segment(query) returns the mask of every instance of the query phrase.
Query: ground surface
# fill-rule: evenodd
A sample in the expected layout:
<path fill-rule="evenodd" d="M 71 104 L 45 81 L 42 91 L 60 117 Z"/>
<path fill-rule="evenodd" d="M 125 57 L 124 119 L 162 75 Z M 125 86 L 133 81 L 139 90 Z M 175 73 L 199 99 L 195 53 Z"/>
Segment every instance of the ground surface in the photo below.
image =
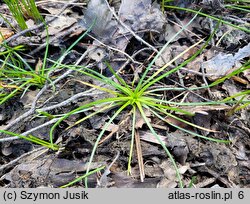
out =
<path fill-rule="evenodd" d="M 107 6 L 106 2 L 96 0 L 87 5 L 85 1 L 59 1 L 37 1 L 38 8 L 47 22 L 58 15 L 48 26 L 49 36 L 49 59 L 56 60 L 89 27 L 95 18 L 96 22 L 93 28 L 72 50 L 64 59 L 62 63 L 84 65 L 112 78 L 112 73 L 106 68 L 105 60 L 129 83 L 133 81 L 137 83 L 145 68 L 161 48 L 185 25 L 194 17 L 194 13 L 166 8 L 163 13 L 160 4 L 146 0 L 124 1 L 121 5 L 119 1 L 110 3 L 114 8 L 119 20 L 115 18 L 113 10 Z M 250 112 L 249 105 L 235 112 L 238 103 L 230 104 L 225 103 L 214 106 L 203 105 L 186 109 L 195 113 L 193 117 L 179 116 L 186 120 L 213 131 L 198 130 L 171 118 L 167 118 L 172 123 L 205 136 L 217 139 L 230 140 L 230 144 L 218 143 L 195 137 L 181 130 L 172 127 L 149 114 L 147 116 L 155 129 L 171 152 L 177 162 L 185 187 L 191 184 L 195 187 L 250 187 Z M 54 131 L 54 141 L 61 147 L 57 152 L 24 140 L 0 133 L 0 187 L 37 187 L 44 186 L 57 187 L 66 184 L 85 173 L 90 155 L 96 138 L 115 110 L 111 109 L 99 113 L 85 121 L 68 129 L 70 125 L 94 111 L 90 110 L 76 114 L 64 120 Z M 185 87 L 183 91 L 165 91 L 159 92 L 162 98 L 174 101 L 193 102 L 218 101 L 244 91 L 248 91 L 250 86 L 250 73 L 249 68 L 236 75 L 209 89 L 192 91 L 188 89 L 209 84 L 233 72 L 249 60 L 250 46 L 250 34 L 246 31 L 234 28 L 230 25 L 220 24 L 208 47 L 194 60 L 171 75 L 165 78 L 155 86 L 176 87 Z M 132 160 L 132 175 L 128 176 L 126 172 L 131 141 L 131 114 L 126 110 L 115 119 L 103 136 L 104 140 L 97 149 L 91 169 L 105 165 L 105 169 L 98 173 L 90 176 L 88 181 L 90 187 L 179 187 L 174 168 L 166 154 L 150 132 L 144 122 L 139 120 L 136 131 L 139 136 L 145 176 L 139 177 L 141 170 L 138 165 L 137 152 L 141 150 L 135 148 Z M 50 73 L 50 81 L 39 87 L 34 85 L 20 91 L 0 106 L 0 129 L 27 135 L 32 135 L 49 142 L 50 129 L 59 116 L 89 102 L 108 97 L 108 94 L 101 93 L 81 83 L 83 81 L 93 84 L 99 83 L 83 74 L 66 68 L 58 68 Z M 202 38 L 204 43 L 217 25 L 217 21 L 198 15 L 185 31 L 174 38 L 158 60 L 153 64 L 150 73 L 155 71 Z M 227 8 L 225 3 L 218 1 L 177 1 L 174 5 L 197 10 L 202 8 L 205 13 L 221 18 L 235 25 L 249 29 L 250 18 L 249 13 Z M 12 37 L 7 39 L 9 46 L 25 45 L 26 49 L 19 54 L 35 68 L 44 56 L 46 44 L 46 33 L 43 26 L 30 31 L 31 36 L 20 35 L 20 32 L 11 33 Z M 178 65 L 195 53 L 202 45 L 198 45 L 176 60 L 169 66 L 168 70 Z M 0 3 L 0 13 L 4 14 L 15 25 L 5 4 Z M 1 82 L 1 94 L 12 91 L 11 87 L 2 86 L 11 82 L 7 79 Z M 38 109 L 58 117 L 54 119 L 37 114 Z M 80 181 L 72 186 L 84 186 L 84 182 Z M 1 29 L 10 26 L 2 21 Z M 250 100 L 249 93 L 243 100 Z M 237 101 L 243 97 L 239 96 L 233 99 Z M 48 68 L 53 63 L 48 61 Z"/>

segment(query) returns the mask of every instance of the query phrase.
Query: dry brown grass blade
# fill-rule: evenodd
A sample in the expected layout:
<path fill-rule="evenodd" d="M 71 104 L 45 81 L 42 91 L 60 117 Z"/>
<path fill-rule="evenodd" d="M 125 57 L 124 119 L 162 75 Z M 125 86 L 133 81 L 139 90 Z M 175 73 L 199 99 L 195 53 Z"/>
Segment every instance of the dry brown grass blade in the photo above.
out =
<path fill-rule="evenodd" d="M 145 174 L 144 168 L 144 164 L 143 160 L 141 147 L 140 136 L 138 131 L 135 131 L 135 138 L 136 150 L 137 154 L 138 162 L 139 167 L 140 175 L 141 182 L 144 182 Z"/>

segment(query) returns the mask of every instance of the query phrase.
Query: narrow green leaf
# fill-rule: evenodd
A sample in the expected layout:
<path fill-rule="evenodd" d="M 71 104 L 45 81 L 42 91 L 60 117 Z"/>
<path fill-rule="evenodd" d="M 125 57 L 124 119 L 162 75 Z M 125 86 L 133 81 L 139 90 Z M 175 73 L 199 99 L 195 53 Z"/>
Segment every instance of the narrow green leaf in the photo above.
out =
<path fill-rule="evenodd" d="M 129 101 L 127 102 L 116 111 L 115 113 L 109 120 L 102 129 L 102 130 L 98 136 L 93 148 L 89 161 L 88 168 L 87 166 L 86 174 L 89 173 L 89 172 L 91 165 L 92 162 L 97 148 L 99 142 L 105 132 L 114 119 L 128 106 L 130 105 Z M 85 181 L 85 187 L 87 187 L 88 186 L 87 181 L 88 178 L 86 176 Z"/>
<path fill-rule="evenodd" d="M 204 16 L 217 21 L 220 22 L 221 22 L 234 28 L 244 31 L 248 33 L 250 33 L 250 29 L 248 29 L 244 27 L 238 26 L 227 21 L 223 20 L 221 20 L 221 19 L 210 15 L 202 12 L 187 8 L 178 7 L 176 6 L 171 6 L 167 5 L 163 7 L 167 8 L 181 10 L 194 13 L 199 15 Z"/>
<path fill-rule="evenodd" d="M 73 110 L 66 114 L 62 117 L 51 127 L 50 132 L 50 141 L 52 146 L 53 144 L 53 133 L 56 127 L 64 120 L 70 116 L 78 111 L 80 111 L 90 107 L 94 107 L 92 106 L 104 103 L 108 103 L 119 102 L 126 101 L 130 98 L 126 97 L 119 97 L 115 98 L 111 98 L 103 99 L 88 103 Z"/>
<path fill-rule="evenodd" d="M 183 182 L 182 182 L 180 173 L 175 161 L 173 157 L 166 146 L 155 131 L 151 125 L 144 112 L 142 106 L 139 102 L 136 102 L 136 104 L 145 122 L 149 128 L 150 130 L 157 140 L 161 145 L 167 154 L 171 161 L 175 169 L 179 183 L 180 187 L 183 188 Z"/>
<path fill-rule="evenodd" d="M 61 188 L 66 188 L 84 179 L 91 175 L 100 171 L 104 169 L 105 167 L 106 166 L 102 166 L 94 170 L 90 171 L 82 176 L 81 176 L 70 182 L 60 187 Z"/>
<path fill-rule="evenodd" d="M 147 109 L 154 114 L 156 116 L 163 121 L 168 123 L 170 125 L 178 129 L 188 133 L 194 136 L 201 137 L 199 138 L 205 139 L 211 141 L 217 142 L 219 143 L 223 143 L 227 144 L 231 142 L 227 140 L 221 140 L 208 137 L 204 136 L 188 130 L 180 127 L 169 122 L 168 122 L 161 116 L 156 112 L 151 109 L 156 107 L 152 107 L 150 108 Z M 159 111 L 158 109 L 157 111 Z"/>
<path fill-rule="evenodd" d="M 35 143 L 39 145 L 41 145 L 45 147 L 50 148 L 53 150 L 57 150 L 59 149 L 58 145 L 53 144 L 52 146 L 50 143 L 51 142 L 47 142 L 39 138 L 35 137 L 31 135 L 27 136 L 22 136 L 24 135 L 19 134 L 4 130 L 0 130 L 1 133 L 7 134 L 12 136 L 16 136 L 22 139 Z"/>

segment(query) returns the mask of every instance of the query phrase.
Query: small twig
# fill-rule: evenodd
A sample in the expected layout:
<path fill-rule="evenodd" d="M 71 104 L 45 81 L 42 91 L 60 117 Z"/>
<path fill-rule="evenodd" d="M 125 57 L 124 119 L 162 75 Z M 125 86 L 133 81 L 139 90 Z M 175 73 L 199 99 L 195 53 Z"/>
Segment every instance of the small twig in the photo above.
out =
<path fill-rule="evenodd" d="M 180 21 L 178 17 L 177 19 L 177 17 L 173 12 L 172 14 L 177 23 L 179 23 L 181 28 L 183 27 L 183 25 L 181 21 Z M 190 42 L 194 43 L 194 41 L 187 32 L 186 30 L 183 30 L 183 32 L 185 35 L 190 41 Z"/>
<path fill-rule="evenodd" d="M 183 88 L 187 90 L 185 91 L 187 91 L 193 94 L 206 101 L 212 101 L 208 99 L 203 97 L 204 96 L 202 96 L 198 94 L 186 87 L 181 85 L 180 83 L 170 78 L 167 79 L 177 84 Z"/>
<path fill-rule="evenodd" d="M 19 162 L 19 163 L 22 163 L 20 162 L 19 161 L 30 155 L 34 153 L 42 150 L 46 148 L 45 147 L 41 147 L 36 149 L 35 149 L 29 152 L 25 153 L 19 157 L 15 159 L 4 165 L 2 165 L 1 164 L 0 169 L 1 174 L 3 170 L 4 172 L 4 169 L 9 168 L 15 165 Z"/>
<path fill-rule="evenodd" d="M 199 76 L 213 76 L 213 74 L 210 74 L 202 73 L 189 69 L 182 67 L 184 68 L 180 68 L 180 70 L 187 72 L 192 73 Z"/>
<path fill-rule="evenodd" d="M 113 159 L 113 160 L 110 164 L 106 169 L 99 180 L 98 182 L 97 180 L 97 188 L 100 187 L 107 187 L 108 184 L 107 177 L 110 173 L 110 169 L 117 160 L 119 158 L 120 154 L 120 153 L 118 150 L 117 153 Z"/>
<path fill-rule="evenodd" d="M 213 21 L 210 17 L 208 20 L 209 20 L 210 32 L 211 36 L 214 30 L 214 26 Z M 211 38 L 211 43 L 214 48 L 215 44 L 214 38 Z"/>
<path fill-rule="evenodd" d="M 136 39 L 144 44 L 148 47 L 149 47 L 157 53 L 159 52 L 156 48 L 148 43 L 139 36 L 133 31 L 124 23 L 121 21 L 114 10 L 114 9 L 111 8 L 107 0 L 105 0 L 106 3 L 109 9 L 112 13 L 118 22 L 132 34 Z"/>
<path fill-rule="evenodd" d="M 36 2 L 36 5 L 39 5 L 37 6 L 45 4 L 46 5 L 49 3 L 55 3 L 53 4 L 57 3 L 55 4 L 60 3 L 65 4 L 65 0 L 43 0 Z M 69 4 L 76 6 L 83 6 L 88 5 L 86 4 L 90 1 L 88 0 L 83 0 L 83 2 L 79 2 L 73 1 L 75 2 L 69 2 Z"/>
<path fill-rule="evenodd" d="M 208 86 L 208 83 L 205 76 L 205 73 L 203 64 L 201 64 L 200 68 L 201 66 L 202 76 L 203 80 L 206 86 Z M 212 96 L 209 86 L 207 89 L 210 96 L 211 97 Z"/>
<path fill-rule="evenodd" d="M 42 112 L 48 111 L 65 106 L 79 98 L 86 96 L 97 95 L 95 94 L 100 94 L 103 92 L 97 92 L 93 93 L 93 91 L 94 90 L 88 90 L 88 91 L 80 93 L 77 94 L 62 102 L 58 104 L 43 108 L 37 109 L 37 111 L 44 111 Z M 27 131 L 21 134 L 21 135 L 25 136 L 32 133 L 33 132 L 44 127 L 45 127 L 58 121 L 61 118 L 55 118 L 41 125 Z M 10 141 L 18 139 L 21 139 L 18 137 L 7 137 L 9 138 L 4 138 L 0 139 L 0 143 L 3 142 Z M 91 91 L 92 93 L 90 93 Z"/>
<path fill-rule="evenodd" d="M 68 70 L 68 71 L 54 81 L 50 84 L 45 84 L 45 86 L 39 91 L 34 100 L 32 103 L 30 110 L 25 113 L 9 123 L 9 124 L 5 126 L 4 130 L 7 130 L 12 127 L 16 124 L 22 121 L 26 118 L 35 113 L 36 105 L 38 100 L 45 91 L 50 87 L 55 84 L 59 81 L 64 78 L 72 72 L 74 70 Z"/>
<path fill-rule="evenodd" d="M 50 38 L 48 43 L 50 44 L 54 42 L 56 40 L 64 37 L 65 36 L 69 35 L 77 30 L 77 28 L 80 28 L 78 27 L 80 26 L 76 25 L 71 27 L 67 30 L 66 31 L 62 31 L 58 34 Z M 29 55 L 34 55 L 41 50 L 46 47 L 47 43 L 48 42 L 46 42 L 42 44 L 38 47 L 30 52 Z"/>
<path fill-rule="evenodd" d="M 98 95 L 99 94 L 104 93 L 102 92 L 94 92 L 93 93 L 94 89 L 89 89 L 89 90 L 85 92 L 79 93 L 73 96 L 62 102 L 48 107 L 45 107 L 37 110 L 42 111 L 50 111 L 57 108 L 60 108 L 69 104 L 74 101 L 75 101 L 79 98 L 86 96 Z"/>
<path fill-rule="evenodd" d="M 198 39 L 202 39 L 200 36 L 193 32 L 187 29 L 186 28 L 185 32 L 189 32 L 186 34 L 184 35 L 191 36 L 189 35 L 188 34 L 188 33 L 192 34 L 191 35 L 196 37 Z M 183 26 L 183 24 L 179 24 L 169 18 L 168 17 L 167 21 L 170 22 L 175 25 L 179 27 L 180 28 L 184 27 Z"/>
<path fill-rule="evenodd" d="M 55 123 L 56 122 L 61 118 L 55 118 L 51 120 L 38 126 L 36 126 L 36 127 L 29 130 L 25 132 L 20 134 L 20 135 L 25 136 L 26 136 L 32 133 L 33 132 L 45 127 Z M 16 136 L 14 137 L 9 137 L 0 139 L 0 143 L 3 142 L 11 141 L 19 139 L 21 139 L 20 137 Z"/>
<path fill-rule="evenodd" d="M 55 84 L 63 78 L 67 76 L 67 75 L 71 73 L 72 72 L 69 72 L 73 70 L 68 70 L 68 71 L 58 78 L 53 82 L 50 84 L 45 84 L 43 88 L 39 91 L 34 100 L 32 103 L 30 110 L 26 112 L 14 120 L 9 123 L 9 124 L 4 127 L 4 130 L 7 130 L 14 126 L 16 124 L 23 121 L 24 120 L 28 117 L 35 113 L 36 105 L 38 100 L 41 96 L 47 89 L 48 88 L 53 85 Z M 1 132 L 0 135 L 2 134 Z"/>
<path fill-rule="evenodd" d="M 56 83 L 60 81 L 62 79 L 66 77 L 72 73 L 72 72 L 76 70 L 70 69 L 61 76 L 57 79 L 58 81 L 55 80 L 54 82 Z M 75 64 L 76 66 L 80 64 L 83 59 L 87 56 L 88 52 L 88 51 L 89 50 L 85 51 L 84 55 L 83 53 L 82 55 L 77 61 Z M 46 100 L 43 105 L 48 102 L 51 98 L 47 100 Z M 62 61 L 65 59 L 63 58 L 59 59 Z M 54 72 L 58 71 L 56 70 L 58 69 L 54 70 Z M 92 90 L 88 90 L 89 92 Z M 50 75 L 53 73 L 48 74 Z"/>
<path fill-rule="evenodd" d="M 143 48 L 133 54 L 131 57 L 133 60 L 140 52 L 148 50 L 153 50 L 150 48 Z M 120 72 L 130 63 L 130 60 L 131 62 L 130 58 L 120 67 L 121 68 L 117 71 Z M 139 63 L 141 65 L 144 63 L 136 62 L 134 63 Z"/>
<path fill-rule="evenodd" d="M 243 21 L 245 20 L 240 18 L 236 19 L 235 16 L 232 17 L 228 16 L 227 16 L 223 18 L 224 20 L 238 23 L 239 24 L 243 24 L 247 25 L 249 23 L 247 21 Z"/>
<path fill-rule="evenodd" d="M 124 55 L 129 58 L 132 62 L 135 62 L 133 58 L 125 52 L 121 50 L 108 45 L 107 45 L 96 38 L 90 34 L 87 34 L 87 35 L 102 45 L 110 49 L 111 50 L 122 53 Z"/>

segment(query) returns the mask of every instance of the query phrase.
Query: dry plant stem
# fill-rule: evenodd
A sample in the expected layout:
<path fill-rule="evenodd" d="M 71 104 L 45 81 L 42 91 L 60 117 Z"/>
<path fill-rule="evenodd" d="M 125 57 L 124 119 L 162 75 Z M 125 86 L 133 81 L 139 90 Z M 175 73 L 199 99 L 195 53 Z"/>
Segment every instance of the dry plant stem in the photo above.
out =
<path fill-rule="evenodd" d="M 201 64 L 202 77 L 204 82 L 207 87 L 208 85 L 208 83 L 205 76 L 205 72 L 203 64 Z M 212 95 L 210 88 L 209 87 L 207 88 L 210 98 Z"/>
<path fill-rule="evenodd" d="M 69 27 L 71 28 L 65 31 L 63 31 L 58 34 L 54 36 L 49 39 L 49 44 L 53 43 L 56 40 L 60 38 L 62 39 L 63 37 L 71 34 L 75 32 L 79 27 L 80 26 L 75 25 L 77 26 Z M 46 47 L 47 43 L 46 41 L 45 43 L 41 44 L 41 45 L 29 53 L 29 55 L 34 55 L 41 50 Z"/>
<path fill-rule="evenodd" d="M 197 37 L 197 39 L 201 39 L 201 37 L 195 33 L 187 29 L 184 31 L 192 34 L 190 35 Z M 179 27 L 180 28 L 184 25 L 180 24 L 179 24 L 172 20 L 168 18 L 167 21 L 170 22 L 175 25 Z M 191 36 L 187 34 L 186 34 L 184 35 Z"/>
<path fill-rule="evenodd" d="M 6 43 L 8 43 L 13 40 L 21 36 L 25 35 L 25 34 L 37 29 L 39 29 L 50 23 L 54 21 L 57 17 L 58 16 L 62 14 L 69 6 L 75 2 L 77 2 L 77 0 L 72 0 L 74 1 L 65 4 L 62 9 L 57 15 L 57 16 L 56 16 L 49 20 L 44 23 L 40 23 L 39 25 L 31 27 L 31 28 L 21 31 L 14 35 L 4 41 Z"/>
<path fill-rule="evenodd" d="M 141 147 L 140 136 L 138 131 L 135 131 L 135 140 L 136 148 L 138 163 L 139 167 L 140 175 L 141 182 L 144 182 L 145 177 L 144 164 L 143 160 Z"/>
<path fill-rule="evenodd" d="M 118 49 L 105 44 L 90 34 L 87 34 L 88 36 L 92 38 L 92 39 L 96 41 L 102 45 L 110 49 L 111 50 L 116 51 L 114 52 L 119 52 L 123 54 L 129 58 L 132 62 L 135 62 L 133 58 L 129 55 L 123 51 Z"/>
<path fill-rule="evenodd" d="M 86 96 L 92 96 L 104 93 L 102 92 L 94 92 L 93 93 L 94 89 L 89 89 L 88 91 L 79 93 L 75 95 L 60 103 L 50 106 L 39 109 L 41 111 L 48 111 L 58 108 L 60 108 L 69 104 L 72 102 L 76 101 L 79 98 Z"/>
<path fill-rule="evenodd" d="M 30 155 L 34 153 L 39 151 L 47 149 L 45 147 L 41 147 L 36 149 L 35 149 L 29 152 L 25 153 L 19 157 L 4 165 L 1 165 L 0 170 L 0 174 L 4 169 L 9 168 L 17 164 L 18 162 L 20 163 L 23 161 L 19 161 Z"/>
<path fill-rule="evenodd" d="M 180 72 L 180 70 L 177 70 L 177 74 L 179 79 L 179 84 L 180 82 L 181 86 L 184 86 L 184 83 L 183 76 Z M 175 61 L 175 66 L 177 66 L 177 64 Z"/>
<path fill-rule="evenodd" d="M 205 163 L 191 163 L 190 166 L 192 168 L 204 166 L 207 164 Z"/>
<path fill-rule="evenodd" d="M 35 131 L 50 125 L 53 124 L 59 120 L 59 118 L 55 118 L 45 123 L 43 123 L 43 124 L 29 130 L 19 135 L 26 136 L 30 134 Z M 0 143 L 3 142 L 11 141 L 19 139 L 21 139 L 20 137 L 16 136 L 12 137 L 9 137 L 0 139 Z"/>
<path fill-rule="evenodd" d="M 187 91 L 193 94 L 206 101 L 212 101 L 208 99 L 203 97 L 203 96 L 200 95 L 191 90 L 188 90 L 190 89 L 186 87 L 181 85 L 180 83 L 176 81 L 171 79 L 172 78 L 169 78 L 167 79 L 177 84 L 183 88 L 187 90 L 185 91 Z"/>
<path fill-rule="evenodd" d="M 61 76 L 52 83 L 55 84 L 61 80 L 61 79 L 65 78 L 73 72 L 74 70 L 69 69 L 68 71 L 67 71 Z M 87 50 L 77 61 L 75 64 L 75 65 L 79 65 L 83 59 L 87 56 L 88 52 Z M 78 96 L 82 94 L 84 97 L 86 92 L 77 94 L 76 93 L 77 97 L 77 98 L 74 99 L 73 97 L 75 96 L 70 97 L 73 98 L 72 100 L 67 103 L 69 103 L 73 100 L 74 100 L 80 97 L 81 96 Z M 40 110 L 45 111 L 52 110 L 52 109 L 42 109 Z M 87 91 L 88 92 L 90 92 L 94 90 L 92 89 L 91 89 Z M 53 73 L 56 72 L 57 70 L 58 69 L 54 70 L 53 69 Z M 49 101 L 48 99 L 47 101 L 45 101 L 43 105 Z M 51 73 L 49 73 L 49 77 L 52 73 L 51 71 Z M 61 60 L 62 62 L 64 58 L 62 58 Z M 59 103 L 61 104 L 64 102 Z M 56 104 L 58 105 L 60 104 Z M 67 105 L 66 103 L 65 105 Z M 55 104 L 54 106 L 56 106 Z M 61 106 L 57 106 L 59 107 Z M 49 108 L 48 106 L 47 108 Z"/>
<path fill-rule="evenodd" d="M 131 57 L 133 59 L 141 52 L 143 51 L 152 50 L 151 48 L 143 48 L 133 54 Z M 118 73 L 122 71 L 130 62 L 131 61 L 130 58 L 119 68 L 120 69 L 116 72 Z M 134 60 L 134 63 L 141 65 L 143 65 L 143 63 L 138 62 Z"/>
<path fill-rule="evenodd" d="M 244 24 L 245 25 L 249 24 L 246 20 L 242 19 L 244 20 L 240 19 L 236 19 L 232 17 L 228 16 L 226 17 L 224 17 L 223 20 L 228 21 L 235 22 L 239 24 Z M 248 20 L 249 22 L 249 19 Z"/>
<path fill-rule="evenodd" d="M 45 1 L 40 1 L 36 2 L 36 5 L 41 5 L 45 4 L 47 5 L 49 3 L 60 3 L 65 4 L 65 0 L 43 0 Z M 82 3 L 78 2 L 80 3 L 74 2 L 76 3 L 72 2 L 74 3 L 68 3 L 75 6 L 86 6 L 89 0 L 83 0 L 83 1 Z"/>
<path fill-rule="evenodd" d="M 158 52 L 158 50 L 153 46 L 148 43 L 140 37 L 133 31 L 124 23 L 121 21 L 114 10 L 114 9 L 111 8 L 107 0 L 105 0 L 106 3 L 109 9 L 112 13 L 118 22 L 132 34 L 136 39 L 144 44 L 148 47 L 155 51 L 157 54 Z"/>
<path fill-rule="evenodd" d="M 182 22 L 178 19 L 180 18 L 177 18 L 177 17 L 174 13 L 172 14 L 177 23 L 178 25 L 179 23 L 179 27 L 182 28 L 183 26 Z M 191 42 L 194 44 L 194 41 L 187 32 L 186 30 L 183 30 L 183 32 L 185 35 L 190 41 Z"/>
<path fill-rule="evenodd" d="M 202 76 L 213 76 L 213 74 L 209 74 L 203 73 L 205 74 L 192 70 L 188 69 L 183 67 L 184 68 L 180 68 L 180 70 L 190 73 L 197 74 L 195 75 Z"/>

